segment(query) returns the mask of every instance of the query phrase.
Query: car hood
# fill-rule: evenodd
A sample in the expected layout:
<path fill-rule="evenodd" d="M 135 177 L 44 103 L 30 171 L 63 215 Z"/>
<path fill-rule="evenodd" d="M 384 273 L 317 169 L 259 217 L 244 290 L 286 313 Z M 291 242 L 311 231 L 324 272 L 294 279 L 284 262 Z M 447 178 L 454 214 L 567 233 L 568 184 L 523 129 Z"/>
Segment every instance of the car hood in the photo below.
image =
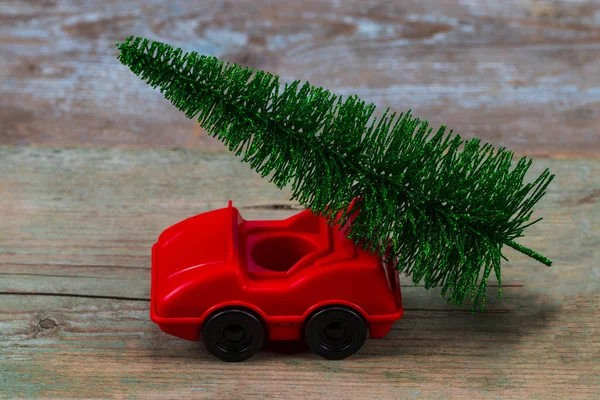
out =
<path fill-rule="evenodd" d="M 184 270 L 206 264 L 225 262 L 231 247 L 232 239 L 230 215 L 227 208 L 224 208 L 203 213 L 182 221 L 166 229 L 159 237 L 153 249 L 153 272 L 159 282 L 166 280 Z"/>

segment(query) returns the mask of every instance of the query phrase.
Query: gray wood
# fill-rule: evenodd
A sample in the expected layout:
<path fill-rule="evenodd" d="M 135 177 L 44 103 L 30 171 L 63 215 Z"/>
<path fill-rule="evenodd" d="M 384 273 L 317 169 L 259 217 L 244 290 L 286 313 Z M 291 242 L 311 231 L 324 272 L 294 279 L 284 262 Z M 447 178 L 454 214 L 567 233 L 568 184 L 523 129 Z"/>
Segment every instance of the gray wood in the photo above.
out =
<path fill-rule="evenodd" d="M 556 263 L 550 269 L 512 250 L 505 250 L 511 262 L 503 263 L 504 297 L 499 301 L 493 282 L 488 292 L 487 313 L 472 315 L 467 304 L 460 309 L 445 304 L 437 289 L 426 291 L 401 278 L 406 314 L 383 340 L 368 340 L 363 350 L 353 357 L 339 362 L 326 361 L 311 353 L 284 354 L 271 347 L 243 364 L 226 364 L 213 359 L 199 344 L 164 335 L 148 318 L 150 246 L 163 229 L 188 216 L 225 206 L 230 198 L 246 219 L 281 219 L 298 212 L 299 206 L 288 201 L 291 191 L 280 191 L 230 154 L 214 154 L 190 150 L 65 149 L 0 147 L 0 398 L 233 398 L 423 398 L 432 399 L 455 398 L 600 398 L 600 285 L 598 278 L 600 163 L 596 160 L 536 159 L 532 168 L 531 177 L 548 167 L 558 176 L 535 212 L 546 219 L 528 229 L 520 242 L 543 253 Z"/>
<path fill-rule="evenodd" d="M 159 1 L 80 2 L 71 0 L 33 1 L 4 0 L 0 13 L 2 43 L 0 50 L 0 144 L 21 144 L 152 147 L 191 147 L 214 151 L 226 151 L 223 146 L 180 113 L 165 99 L 117 61 L 114 43 L 134 34 L 278 74 L 285 83 L 298 78 L 342 95 L 358 94 L 363 100 L 377 104 L 380 112 L 387 106 L 398 111 L 412 109 L 415 115 L 430 121 L 435 128 L 444 123 L 465 137 L 475 137 L 524 153 L 537 156 L 558 155 L 597 157 L 600 151 L 600 21 L 599 0 L 511 1 L 414 0 L 398 1 L 368 0 L 313 0 Z"/>

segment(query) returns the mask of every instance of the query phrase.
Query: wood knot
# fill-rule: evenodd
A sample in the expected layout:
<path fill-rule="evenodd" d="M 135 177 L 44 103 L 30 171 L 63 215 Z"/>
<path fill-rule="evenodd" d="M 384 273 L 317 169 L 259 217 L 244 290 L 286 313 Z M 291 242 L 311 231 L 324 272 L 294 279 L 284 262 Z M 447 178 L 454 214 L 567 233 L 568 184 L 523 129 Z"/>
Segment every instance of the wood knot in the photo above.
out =
<path fill-rule="evenodd" d="M 46 319 L 41 320 L 39 323 L 40 328 L 45 329 L 51 329 L 57 326 L 58 326 L 57 322 L 51 319 L 46 318 Z"/>

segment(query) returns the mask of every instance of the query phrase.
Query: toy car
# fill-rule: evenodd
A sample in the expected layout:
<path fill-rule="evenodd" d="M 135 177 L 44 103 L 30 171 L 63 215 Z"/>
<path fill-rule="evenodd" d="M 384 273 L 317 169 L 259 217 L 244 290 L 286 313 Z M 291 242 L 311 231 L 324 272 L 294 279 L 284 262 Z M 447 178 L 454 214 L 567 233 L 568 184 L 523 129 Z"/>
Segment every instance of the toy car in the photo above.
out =
<path fill-rule="evenodd" d="M 265 340 L 305 340 L 312 351 L 328 359 L 342 359 L 355 353 L 362 347 L 369 332 L 371 338 L 382 338 L 403 313 L 398 274 L 391 264 L 362 249 L 345 236 L 339 225 L 328 226 L 326 219 L 307 210 L 283 220 L 246 221 L 230 201 L 228 207 L 200 214 L 175 224 L 162 233 L 152 249 L 151 318 L 166 333 L 192 341 L 203 340 L 210 353 L 223 361 L 244 361 L 258 352 Z"/>

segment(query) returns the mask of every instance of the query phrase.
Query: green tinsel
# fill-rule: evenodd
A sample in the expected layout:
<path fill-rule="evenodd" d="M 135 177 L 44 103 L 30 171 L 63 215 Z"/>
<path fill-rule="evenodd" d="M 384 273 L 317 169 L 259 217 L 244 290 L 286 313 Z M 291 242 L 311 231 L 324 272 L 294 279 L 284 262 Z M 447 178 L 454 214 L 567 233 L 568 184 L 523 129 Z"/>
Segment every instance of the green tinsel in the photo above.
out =
<path fill-rule="evenodd" d="M 426 289 L 441 286 L 443 295 L 456 305 L 461 305 L 467 296 L 473 301 L 473 311 L 480 302 L 484 308 L 486 283 L 493 268 L 497 278 L 501 297 L 500 258 L 507 260 L 500 251 L 505 244 L 549 266 L 551 260 L 514 242 L 525 228 L 541 220 L 529 222 L 534 204 L 539 201 L 554 176 L 547 169 L 533 182 L 524 184 L 523 179 L 532 161 L 524 157 L 510 170 L 513 153 L 503 148 L 496 149 L 476 138 L 465 141 L 442 126 L 433 135 L 428 123 L 412 116 L 410 112 L 398 114 L 387 109 L 379 120 L 372 115 L 376 107 L 352 95 L 345 100 L 322 88 L 295 81 L 280 90 L 279 77 L 271 73 L 222 62 L 215 57 L 200 55 L 147 39 L 130 37 L 122 44 L 117 43 L 119 60 L 153 87 L 160 87 L 160 91 L 189 118 L 195 118 L 208 133 L 221 141 L 264 177 L 272 173 L 271 181 L 280 189 L 291 183 L 294 199 L 317 214 L 325 216 L 331 225 L 337 212 L 345 210 L 352 199 L 357 198 L 360 212 L 348 230 L 348 236 L 364 249 L 370 249 L 383 258 L 386 245 L 391 242 L 391 254 L 398 270 L 410 275 L 415 284 L 423 280 Z M 345 213 L 339 223 L 344 225 L 350 216 Z"/>

